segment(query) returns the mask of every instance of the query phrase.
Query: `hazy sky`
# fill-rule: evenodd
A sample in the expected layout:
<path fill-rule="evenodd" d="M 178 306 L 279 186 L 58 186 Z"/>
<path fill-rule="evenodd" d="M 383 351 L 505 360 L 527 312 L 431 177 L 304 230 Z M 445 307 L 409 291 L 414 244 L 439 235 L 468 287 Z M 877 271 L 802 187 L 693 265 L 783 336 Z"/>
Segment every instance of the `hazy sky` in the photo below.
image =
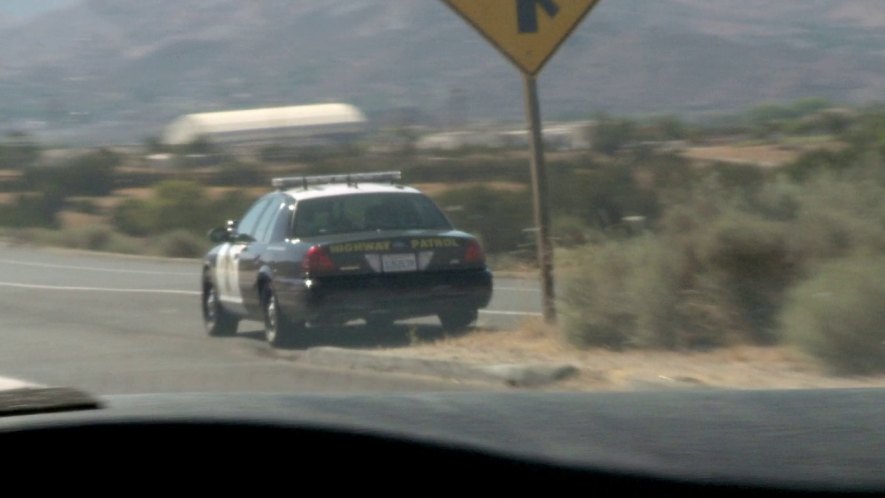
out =
<path fill-rule="evenodd" d="M 0 16 L 23 19 L 42 13 L 42 12 L 70 4 L 74 3 L 78 0 L 0 0 Z"/>

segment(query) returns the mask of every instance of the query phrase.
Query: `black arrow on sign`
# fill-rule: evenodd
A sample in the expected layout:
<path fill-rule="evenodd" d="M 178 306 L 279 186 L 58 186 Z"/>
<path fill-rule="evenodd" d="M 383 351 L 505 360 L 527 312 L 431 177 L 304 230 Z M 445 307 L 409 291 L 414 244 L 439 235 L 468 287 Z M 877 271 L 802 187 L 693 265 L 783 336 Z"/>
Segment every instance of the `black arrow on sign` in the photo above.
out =
<path fill-rule="evenodd" d="M 542 8 L 551 18 L 556 16 L 559 11 L 559 6 L 552 0 L 516 0 L 517 4 L 519 33 L 538 33 L 538 14 L 537 7 Z"/>

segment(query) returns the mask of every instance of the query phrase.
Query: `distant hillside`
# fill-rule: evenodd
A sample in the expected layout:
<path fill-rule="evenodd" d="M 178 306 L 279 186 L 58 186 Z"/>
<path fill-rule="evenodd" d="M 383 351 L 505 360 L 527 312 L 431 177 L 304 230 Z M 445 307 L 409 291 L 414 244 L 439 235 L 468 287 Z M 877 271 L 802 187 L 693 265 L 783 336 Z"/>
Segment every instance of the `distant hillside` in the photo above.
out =
<path fill-rule="evenodd" d="M 324 0 L 320 3 L 285 0 L 203 0 L 194 3 L 177 0 L 83 0 L 73 6 L 0 31 L 0 127 L 47 127 L 57 139 L 140 140 L 178 114 L 208 110 L 342 100 L 359 105 L 371 114 L 395 108 L 414 108 L 430 118 L 447 119 L 457 107 L 459 119 L 519 119 L 522 114 L 519 74 L 438 0 Z M 584 117 L 601 110 L 620 113 L 699 112 L 743 107 L 763 101 L 818 96 L 841 102 L 862 102 L 885 97 L 885 9 L 879 0 L 741 0 L 604 0 L 543 73 L 541 80 L 545 115 L 552 118 Z"/>

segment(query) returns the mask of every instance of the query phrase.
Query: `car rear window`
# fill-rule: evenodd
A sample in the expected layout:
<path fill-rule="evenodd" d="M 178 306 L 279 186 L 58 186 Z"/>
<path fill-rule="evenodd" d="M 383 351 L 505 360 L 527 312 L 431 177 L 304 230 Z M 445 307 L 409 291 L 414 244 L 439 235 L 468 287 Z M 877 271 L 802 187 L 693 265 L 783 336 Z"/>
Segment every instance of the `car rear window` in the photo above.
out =
<path fill-rule="evenodd" d="M 451 225 L 436 205 L 428 198 L 421 194 L 372 193 L 374 194 L 357 194 L 305 200 L 297 202 L 294 233 L 295 237 L 306 237 L 333 234 L 385 230 L 432 229 L 450 229 Z"/>

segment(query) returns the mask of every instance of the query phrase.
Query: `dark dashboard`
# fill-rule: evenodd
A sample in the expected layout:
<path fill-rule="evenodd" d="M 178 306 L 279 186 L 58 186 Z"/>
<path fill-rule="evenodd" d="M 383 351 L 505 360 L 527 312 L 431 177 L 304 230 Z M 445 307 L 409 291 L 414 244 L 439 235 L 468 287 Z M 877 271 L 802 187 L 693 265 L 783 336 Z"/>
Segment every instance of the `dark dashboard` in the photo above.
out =
<path fill-rule="evenodd" d="M 743 496 L 880 493 L 885 491 L 885 432 L 881 424 L 885 398 L 880 390 L 811 390 L 807 391 L 606 393 L 493 393 L 335 396 L 255 394 L 136 395 L 102 398 L 102 409 L 0 418 L 0 446 L 6 456 L 44 450 L 55 461 L 65 461 L 64 469 L 99 469 L 103 472 L 169 477 L 158 469 L 195 472 L 182 474 L 188 480 L 206 479 L 205 486 L 246 485 L 255 478 L 250 469 L 265 475 L 298 477 L 300 486 L 318 479 L 338 489 L 382 481 L 385 490 L 402 492 L 412 483 L 421 483 L 413 495 L 453 489 L 467 490 L 490 485 L 497 491 L 551 486 L 550 493 L 565 485 L 582 493 L 624 496 L 697 492 L 719 496 Z"/>

